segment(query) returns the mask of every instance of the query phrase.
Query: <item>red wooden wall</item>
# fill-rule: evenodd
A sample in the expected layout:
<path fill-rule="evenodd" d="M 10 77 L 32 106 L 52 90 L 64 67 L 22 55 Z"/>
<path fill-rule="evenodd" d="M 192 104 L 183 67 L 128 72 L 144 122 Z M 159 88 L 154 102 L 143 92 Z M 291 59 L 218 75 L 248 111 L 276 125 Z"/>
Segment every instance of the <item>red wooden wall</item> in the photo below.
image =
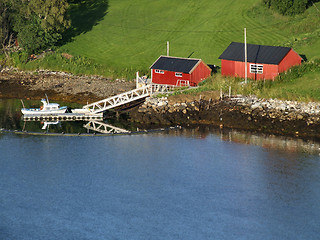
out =
<path fill-rule="evenodd" d="M 152 75 L 152 82 L 157 84 L 161 84 L 176 85 L 178 80 L 185 80 L 190 81 L 191 77 L 191 75 L 187 73 L 182 73 L 182 77 L 177 77 L 175 76 L 175 72 L 162 70 L 164 71 L 164 74 L 158 73 L 155 72 L 155 69 L 151 69 Z"/>
<path fill-rule="evenodd" d="M 178 80 L 189 81 L 190 85 L 193 86 L 199 85 L 197 84 L 211 75 L 211 70 L 206 64 L 201 61 L 192 72 L 191 74 L 186 73 L 182 73 L 182 77 L 179 77 L 175 76 L 175 72 L 163 70 L 164 72 L 163 74 L 154 72 L 157 69 L 151 69 L 152 78 L 152 82 L 155 83 L 160 84 L 177 85 Z"/>
<path fill-rule="evenodd" d="M 288 70 L 292 66 L 301 64 L 301 58 L 295 51 L 291 49 L 288 53 L 283 59 L 280 63 L 279 65 L 268 64 L 264 64 L 256 63 L 259 65 L 263 65 L 263 74 L 251 73 L 250 72 L 250 64 L 256 64 L 254 63 L 247 63 L 247 77 L 251 79 L 259 80 L 264 79 L 273 79 L 280 73 Z M 225 76 L 233 76 L 243 78 L 245 77 L 245 63 L 236 61 L 226 60 L 222 59 L 221 62 L 221 74 Z"/>
<path fill-rule="evenodd" d="M 292 48 L 280 63 L 279 66 L 279 73 L 286 71 L 291 67 L 296 65 L 300 65 L 302 60 L 300 56 L 299 56 Z"/>
<path fill-rule="evenodd" d="M 232 61 L 228 60 L 223 60 L 222 58 L 221 63 L 221 74 L 225 76 L 233 76 L 243 78 L 245 78 L 245 63 L 243 62 Z M 250 64 L 255 64 L 247 62 L 247 76 L 248 78 L 257 80 L 264 79 L 274 79 L 278 74 L 278 65 L 264 64 L 257 64 L 259 65 L 263 65 L 263 74 L 251 73 L 250 72 Z"/>
<path fill-rule="evenodd" d="M 191 80 L 190 84 L 191 86 L 195 86 L 197 85 L 203 80 L 207 78 L 211 75 L 211 70 L 205 63 L 201 61 L 199 65 L 196 68 L 191 74 Z"/>

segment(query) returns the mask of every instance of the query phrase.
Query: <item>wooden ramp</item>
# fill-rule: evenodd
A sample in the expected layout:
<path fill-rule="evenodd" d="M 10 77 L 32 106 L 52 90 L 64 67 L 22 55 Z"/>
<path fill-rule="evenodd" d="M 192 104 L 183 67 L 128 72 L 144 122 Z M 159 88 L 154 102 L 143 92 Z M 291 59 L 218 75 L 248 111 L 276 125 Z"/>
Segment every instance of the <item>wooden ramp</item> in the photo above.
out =
<path fill-rule="evenodd" d="M 130 91 L 119 94 L 87 105 L 83 106 L 83 109 L 87 109 L 88 110 L 92 113 L 100 113 L 113 108 L 139 100 L 148 97 L 153 94 L 158 93 L 167 93 L 173 90 L 175 86 L 156 84 L 148 84 Z"/>

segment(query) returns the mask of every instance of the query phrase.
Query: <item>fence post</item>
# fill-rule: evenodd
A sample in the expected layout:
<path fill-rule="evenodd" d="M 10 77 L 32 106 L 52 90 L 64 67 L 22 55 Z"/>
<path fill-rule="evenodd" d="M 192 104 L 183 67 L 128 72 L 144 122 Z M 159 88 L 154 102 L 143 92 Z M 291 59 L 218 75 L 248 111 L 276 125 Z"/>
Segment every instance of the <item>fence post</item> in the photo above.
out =
<path fill-rule="evenodd" d="M 138 81 L 139 83 L 139 72 L 136 72 L 136 88 L 140 87 L 139 86 Z"/>

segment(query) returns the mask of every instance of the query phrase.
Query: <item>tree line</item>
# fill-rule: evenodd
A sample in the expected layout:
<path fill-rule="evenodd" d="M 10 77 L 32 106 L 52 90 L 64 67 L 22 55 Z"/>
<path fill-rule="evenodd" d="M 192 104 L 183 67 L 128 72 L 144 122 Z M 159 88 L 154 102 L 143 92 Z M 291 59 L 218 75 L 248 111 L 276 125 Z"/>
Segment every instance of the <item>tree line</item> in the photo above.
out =
<path fill-rule="evenodd" d="M 264 4 L 269 8 L 275 9 L 277 11 L 281 14 L 284 15 L 291 15 L 291 16 L 302 13 L 312 4 L 312 1 L 310 0 L 263 0 Z"/>
<path fill-rule="evenodd" d="M 63 32 L 70 26 L 70 21 L 67 16 L 67 10 L 69 6 L 68 1 L 64 0 L 0 0 L 0 47 L 6 54 L 6 49 L 10 49 L 14 44 L 18 44 L 29 54 L 36 53 L 46 49 L 56 44 L 62 37 Z"/>

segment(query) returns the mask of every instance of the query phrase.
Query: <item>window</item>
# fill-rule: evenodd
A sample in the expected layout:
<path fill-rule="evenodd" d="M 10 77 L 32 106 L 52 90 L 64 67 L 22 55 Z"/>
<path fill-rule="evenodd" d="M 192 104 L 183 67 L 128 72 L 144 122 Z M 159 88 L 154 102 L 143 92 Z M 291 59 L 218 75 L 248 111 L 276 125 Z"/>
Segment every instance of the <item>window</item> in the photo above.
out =
<path fill-rule="evenodd" d="M 251 64 L 250 65 L 250 73 L 263 74 L 263 65 Z"/>
<path fill-rule="evenodd" d="M 177 77 L 182 77 L 182 73 L 176 72 L 175 75 Z"/>
<path fill-rule="evenodd" d="M 162 70 L 157 69 L 156 68 L 155 73 L 164 74 L 164 71 Z"/>

